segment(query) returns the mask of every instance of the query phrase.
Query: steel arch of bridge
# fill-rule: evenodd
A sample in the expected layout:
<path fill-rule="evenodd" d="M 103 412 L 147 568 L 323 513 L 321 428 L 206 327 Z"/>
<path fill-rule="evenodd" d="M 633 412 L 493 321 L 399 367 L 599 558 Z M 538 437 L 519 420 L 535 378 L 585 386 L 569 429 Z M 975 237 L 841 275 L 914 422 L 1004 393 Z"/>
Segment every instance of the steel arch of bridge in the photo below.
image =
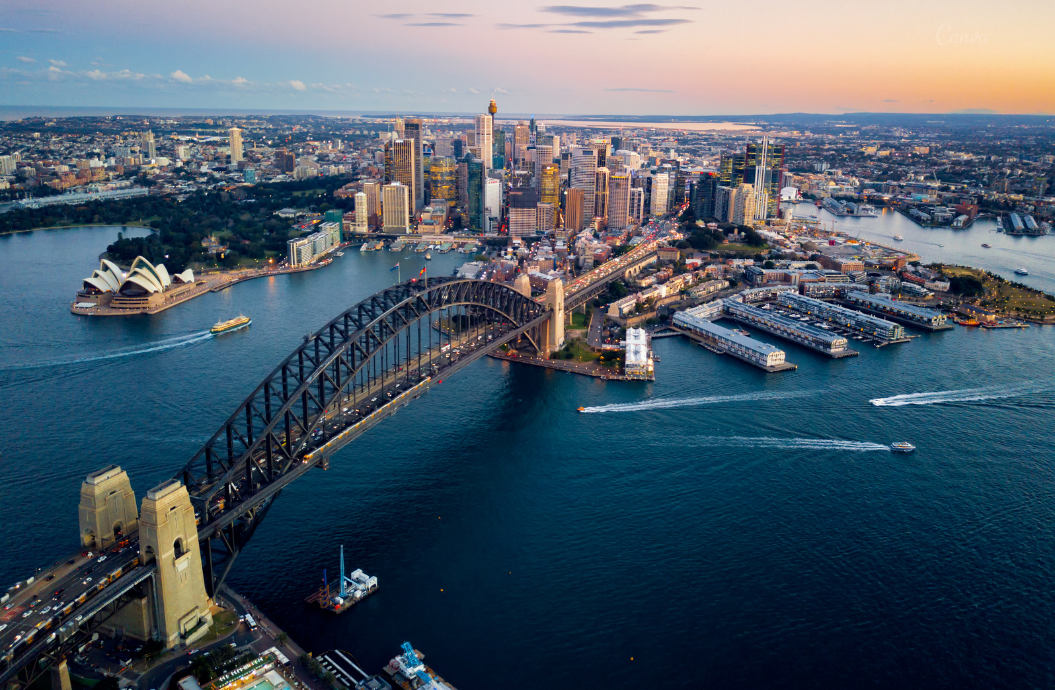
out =
<path fill-rule="evenodd" d="M 529 336 L 547 319 L 548 308 L 499 283 L 442 278 L 402 283 L 372 296 L 342 313 L 305 341 L 260 384 L 176 476 L 186 485 L 197 512 L 207 591 L 213 595 L 283 487 L 321 460 L 313 455 L 312 433 L 325 428 L 329 416 L 364 377 L 373 384 L 378 376 L 383 384 L 392 345 L 406 333 L 408 363 L 412 364 L 410 327 L 417 323 L 419 352 L 422 341 L 420 323 L 428 316 L 431 346 L 431 314 L 462 308 L 488 323 L 508 324 L 507 336 L 492 343 L 491 348 L 522 334 Z"/>

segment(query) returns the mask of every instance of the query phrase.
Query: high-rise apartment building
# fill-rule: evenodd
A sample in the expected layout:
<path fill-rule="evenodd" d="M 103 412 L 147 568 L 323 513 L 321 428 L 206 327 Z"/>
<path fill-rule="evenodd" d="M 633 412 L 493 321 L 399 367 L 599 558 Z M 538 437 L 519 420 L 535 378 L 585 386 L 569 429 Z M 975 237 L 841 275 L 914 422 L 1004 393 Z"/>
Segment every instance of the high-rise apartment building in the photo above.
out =
<path fill-rule="evenodd" d="M 385 143 L 385 183 L 399 183 L 407 187 L 410 193 L 412 203 L 417 198 L 415 189 L 417 176 L 416 165 L 416 141 L 407 139 L 399 139 Z"/>
<path fill-rule="evenodd" d="M 652 175 L 651 182 L 650 209 L 650 214 L 655 217 L 661 216 L 667 213 L 668 205 L 669 177 L 667 173 L 661 171 Z"/>
<path fill-rule="evenodd" d="M 369 180 L 363 182 L 363 192 L 366 196 L 367 221 L 370 228 L 377 229 L 380 225 L 380 217 L 382 202 L 382 182 L 375 180 Z"/>
<path fill-rule="evenodd" d="M 608 203 L 607 224 L 609 228 L 622 229 L 630 225 L 630 215 L 631 209 L 630 205 L 631 177 L 626 174 L 618 174 L 610 177 L 608 188 Z"/>
<path fill-rule="evenodd" d="M 387 233 L 406 233 L 410 231 L 410 187 L 399 182 L 394 182 L 383 187 L 383 231 Z"/>
<path fill-rule="evenodd" d="M 566 193 L 565 200 L 565 228 L 570 232 L 581 232 L 585 226 L 584 221 L 585 193 L 583 189 L 575 188 L 569 188 Z"/>
<path fill-rule="evenodd" d="M 484 114 L 475 116 L 474 120 L 475 126 L 475 144 L 480 150 L 480 157 L 486 170 L 491 169 L 493 161 L 493 120 L 490 114 Z"/>
<path fill-rule="evenodd" d="M 363 192 L 357 192 L 354 198 L 355 206 L 355 222 L 353 228 L 353 232 L 357 234 L 364 234 L 368 232 L 370 223 L 369 222 L 368 204 L 367 195 Z"/>
<path fill-rule="evenodd" d="M 644 206 L 644 189 L 639 187 L 632 187 L 629 192 L 629 216 L 632 222 L 639 224 L 643 222 L 645 217 Z"/>
<path fill-rule="evenodd" d="M 712 172 L 703 172 L 693 186 L 691 203 L 694 215 L 700 220 L 716 217 L 715 212 L 715 203 L 717 191 L 719 184 L 719 174 Z"/>
<path fill-rule="evenodd" d="M 546 203 L 551 205 L 555 209 L 560 208 L 560 199 L 561 183 L 560 168 L 556 163 L 543 164 L 539 178 L 539 183 L 540 203 Z"/>
<path fill-rule="evenodd" d="M 744 160 L 744 176 L 742 181 L 753 185 L 755 189 L 755 197 L 756 209 L 754 213 L 755 219 L 763 220 L 768 217 L 773 218 L 779 217 L 780 192 L 785 152 L 784 144 L 772 144 L 765 135 L 761 142 L 747 144 Z"/>
<path fill-rule="evenodd" d="M 502 183 L 499 179 L 489 178 L 485 180 L 484 191 L 484 215 L 488 221 L 487 226 L 482 229 L 488 232 L 495 231 L 497 223 L 500 221 L 502 214 Z"/>
<path fill-rule="evenodd" d="M 592 225 L 592 219 L 595 209 L 595 200 L 597 161 L 597 152 L 594 148 L 586 147 L 579 147 L 572 150 L 571 167 L 571 188 L 583 190 L 583 205 L 581 211 L 580 228 Z"/>
<path fill-rule="evenodd" d="M 724 185 L 719 185 L 716 190 L 715 203 L 715 210 L 714 217 L 721 222 L 729 222 L 732 216 L 736 192 L 735 188 Z"/>
<path fill-rule="evenodd" d="M 730 215 L 730 222 L 739 225 L 752 225 L 755 220 L 755 216 L 757 205 L 757 197 L 754 185 L 743 183 L 736 190 L 735 196 L 732 203 L 732 211 Z"/>
<path fill-rule="evenodd" d="M 414 141 L 414 174 L 415 178 L 414 191 L 414 198 L 415 210 L 420 210 L 423 206 L 424 185 L 423 166 L 423 124 L 421 118 L 408 118 L 404 125 L 404 139 Z"/>
<path fill-rule="evenodd" d="M 296 158 L 294 154 L 284 149 L 279 149 L 275 154 L 274 163 L 277 170 L 282 173 L 292 173 L 296 166 Z"/>
<path fill-rule="evenodd" d="M 606 167 L 600 167 L 596 170 L 595 177 L 595 198 L 594 217 L 603 218 L 607 218 L 608 211 L 609 171 Z"/>
<path fill-rule="evenodd" d="M 244 156 L 242 136 L 242 130 L 236 127 L 233 127 L 228 130 L 229 135 L 230 163 L 236 166 L 238 162 L 242 161 Z"/>
<path fill-rule="evenodd" d="M 151 130 L 141 133 L 141 147 L 144 158 L 148 160 L 156 158 L 156 149 L 154 136 Z"/>
<path fill-rule="evenodd" d="M 430 163 L 430 199 L 443 199 L 449 209 L 457 204 L 457 163 L 452 157 L 444 156 L 432 156 Z"/>

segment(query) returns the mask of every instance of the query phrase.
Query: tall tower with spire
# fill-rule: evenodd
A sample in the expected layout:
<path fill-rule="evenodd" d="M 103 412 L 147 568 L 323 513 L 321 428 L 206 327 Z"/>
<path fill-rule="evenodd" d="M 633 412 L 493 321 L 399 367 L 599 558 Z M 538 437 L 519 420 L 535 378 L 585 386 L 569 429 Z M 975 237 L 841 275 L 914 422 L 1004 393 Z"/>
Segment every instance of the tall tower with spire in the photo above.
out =
<path fill-rule="evenodd" d="M 500 136 L 501 132 L 498 127 L 496 117 L 497 109 L 496 100 L 492 98 L 487 109 L 488 114 L 491 116 L 492 130 L 492 156 L 504 154 L 504 136 Z"/>

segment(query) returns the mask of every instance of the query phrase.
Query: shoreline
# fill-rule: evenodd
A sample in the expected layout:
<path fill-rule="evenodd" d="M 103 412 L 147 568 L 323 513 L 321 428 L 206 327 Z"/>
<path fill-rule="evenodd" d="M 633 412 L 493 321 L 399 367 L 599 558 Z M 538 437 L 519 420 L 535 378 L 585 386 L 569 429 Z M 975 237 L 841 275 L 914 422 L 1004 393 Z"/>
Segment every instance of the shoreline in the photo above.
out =
<path fill-rule="evenodd" d="M 96 223 L 89 223 L 85 224 L 80 224 L 40 227 L 21 230 L 15 230 L 0 232 L 0 237 L 9 235 L 24 234 L 39 231 L 64 230 L 97 227 L 132 228 L 141 228 L 156 231 L 152 226 L 135 223 L 125 223 L 109 225 Z"/>

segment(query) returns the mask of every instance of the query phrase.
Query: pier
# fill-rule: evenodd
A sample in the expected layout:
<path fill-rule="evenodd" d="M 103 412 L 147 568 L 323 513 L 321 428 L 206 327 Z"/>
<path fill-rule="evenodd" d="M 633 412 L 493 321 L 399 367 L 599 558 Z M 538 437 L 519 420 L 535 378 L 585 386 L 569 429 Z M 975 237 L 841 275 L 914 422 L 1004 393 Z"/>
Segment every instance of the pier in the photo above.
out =
<path fill-rule="evenodd" d="M 727 301 L 725 305 L 725 317 L 735 320 L 741 323 L 755 327 L 783 339 L 834 358 L 840 358 L 858 356 L 858 352 L 847 347 L 848 340 L 842 336 L 814 326 L 804 324 L 792 318 L 753 306 Z"/>

